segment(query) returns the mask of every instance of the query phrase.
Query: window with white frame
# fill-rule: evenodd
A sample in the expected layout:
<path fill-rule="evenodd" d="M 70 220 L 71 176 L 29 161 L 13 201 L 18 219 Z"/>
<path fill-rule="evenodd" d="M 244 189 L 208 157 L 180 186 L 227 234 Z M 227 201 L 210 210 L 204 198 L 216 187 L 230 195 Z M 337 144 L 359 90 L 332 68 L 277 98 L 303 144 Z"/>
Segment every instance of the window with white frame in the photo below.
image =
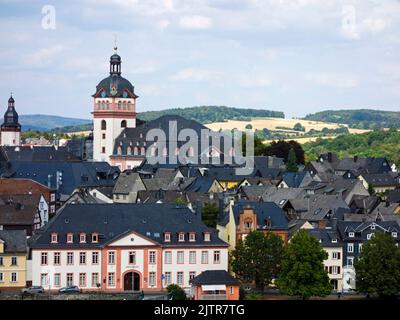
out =
<path fill-rule="evenodd" d="M 67 252 L 67 265 L 73 265 L 73 259 L 74 253 L 72 252 Z"/>
<path fill-rule="evenodd" d="M 50 196 L 50 202 L 55 202 L 55 195 L 53 192 Z"/>
<path fill-rule="evenodd" d="M 85 233 L 81 233 L 80 236 L 80 243 L 86 243 L 86 234 Z"/>
<path fill-rule="evenodd" d="M 361 243 L 359 243 L 359 253 L 363 252 L 362 251 L 363 244 Z"/>
<path fill-rule="evenodd" d="M 195 264 L 196 262 L 196 251 L 190 251 L 189 254 L 189 263 L 191 264 Z"/>
<path fill-rule="evenodd" d="M 374 233 L 369 233 L 371 234 L 367 234 L 367 240 L 370 240 L 372 238 L 373 234 Z"/>
<path fill-rule="evenodd" d="M 194 233 L 190 233 L 189 236 L 189 241 L 191 242 L 195 242 L 196 240 L 196 234 Z"/>
<path fill-rule="evenodd" d="M 208 251 L 202 251 L 201 262 L 203 264 L 208 264 Z"/>
<path fill-rule="evenodd" d="M 196 276 L 196 272 L 195 271 L 191 271 L 190 273 L 189 271 L 189 280 L 191 280 L 195 278 Z"/>
<path fill-rule="evenodd" d="M 149 275 L 149 286 L 152 287 L 156 286 L 156 273 L 154 272 L 150 272 Z"/>
<path fill-rule="evenodd" d="M 85 265 L 86 263 L 86 252 L 80 252 L 79 261 L 80 265 Z"/>
<path fill-rule="evenodd" d="M 60 279 L 60 273 L 56 273 L 55 275 L 54 273 L 54 285 L 55 287 L 59 287 L 61 286 Z"/>
<path fill-rule="evenodd" d="M 73 284 L 73 273 L 67 273 L 66 278 L 66 285 L 68 286 L 72 286 Z"/>
<path fill-rule="evenodd" d="M 67 236 L 67 243 L 73 243 L 73 234 L 72 233 L 68 233 Z"/>
<path fill-rule="evenodd" d="M 166 242 L 170 242 L 171 240 L 171 234 L 169 233 L 165 233 L 164 236 L 164 241 Z"/>
<path fill-rule="evenodd" d="M 79 276 L 79 286 L 82 287 L 86 287 L 86 273 L 80 273 Z"/>
<path fill-rule="evenodd" d="M 17 282 L 17 273 L 16 272 L 12 272 L 11 275 L 11 282 Z"/>
<path fill-rule="evenodd" d="M 16 256 L 12 256 L 11 259 L 11 266 L 17 266 L 17 257 Z"/>
<path fill-rule="evenodd" d="M 165 251 L 165 264 L 171 264 L 172 262 L 172 252 L 170 251 Z"/>
<path fill-rule="evenodd" d="M 209 242 L 211 239 L 210 233 L 205 233 L 204 236 L 204 241 Z"/>
<path fill-rule="evenodd" d="M 349 236 L 350 238 L 354 238 L 355 235 L 354 232 L 349 232 Z"/>
<path fill-rule="evenodd" d="M 97 273 L 92 273 L 92 287 L 97 287 L 97 285 L 99 282 L 99 274 Z"/>
<path fill-rule="evenodd" d="M 115 273 L 108 273 L 108 278 L 107 276 L 108 280 L 107 283 L 109 287 L 114 287 L 115 285 Z"/>
<path fill-rule="evenodd" d="M 99 262 L 99 253 L 97 252 L 92 252 L 92 264 L 98 264 Z"/>
<path fill-rule="evenodd" d="M 149 264 L 156 264 L 156 252 L 154 251 L 150 251 L 149 254 Z"/>
<path fill-rule="evenodd" d="M 41 265 L 47 265 L 48 263 L 48 253 L 46 252 L 42 252 L 41 255 Z"/>
<path fill-rule="evenodd" d="M 340 258 L 340 252 L 332 252 L 332 259 L 335 260 L 339 260 Z"/>
<path fill-rule="evenodd" d="M 179 286 L 183 286 L 183 272 L 177 272 L 177 283 Z"/>
<path fill-rule="evenodd" d="M 115 264 L 115 252 L 113 251 L 109 251 L 108 254 L 108 264 Z"/>
<path fill-rule="evenodd" d="M 375 230 L 375 225 L 374 222 L 371 226 L 371 230 Z"/>
<path fill-rule="evenodd" d="M 220 262 L 220 251 L 214 251 L 214 264 L 219 264 Z"/>
<path fill-rule="evenodd" d="M 92 236 L 92 243 L 98 243 L 98 234 L 97 233 L 93 233 Z"/>
<path fill-rule="evenodd" d="M 130 253 L 129 251 L 129 264 L 134 265 L 136 264 L 136 253 L 135 251 L 131 251 Z"/>
<path fill-rule="evenodd" d="M 354 252 L 354 244 L 352 243 L 348 243 L 347 250 L 347 252 L 352 253 Z"/>
<path fill-rule="evenodd" d="M 178 251 L 177 254 L 177 263 L 179 264 L 183 264 L 184 262 L 184 251 Z"/>
<path fill-rule="evenodd" d="M 392 232 L 392 236 L 393 238 L 397 238 L 397 232 Z"/>
<path fill-rule="evenodd" d="M 349 266 L 353 266 L 354 258 L 352 257 L 348 257 L 347 260 L 347 265 Z"/>
<path fill-rule="evenodd" d="M 44 287 L 48 285 L 48 274 L 46 273 L 42 273 L 41 276 L 41 286 Z"/>
<path fill-rule="evenodd" d="M 165 275 L 164 279 L 165 281 L 165 286 L 167 286 L 171 284 L 171 272 L 166 272 Z"/>
<path fill-rule="evenodd" d="M 54 252 L 54 265 L 60 265 L 61 259 L 61 253 L 59 252 Z"/>
<path fill-rule="evenodd" d="M 185 240 L 185 234 L 183 233 L 179 233 L 178 240 L 180 242 L 184 242 Z"/>
<path fill-rule="evenodd" d="M 54 233 L 52 233 L 51 236 L 51 243 L 58 243 L 58 234 Z"/>

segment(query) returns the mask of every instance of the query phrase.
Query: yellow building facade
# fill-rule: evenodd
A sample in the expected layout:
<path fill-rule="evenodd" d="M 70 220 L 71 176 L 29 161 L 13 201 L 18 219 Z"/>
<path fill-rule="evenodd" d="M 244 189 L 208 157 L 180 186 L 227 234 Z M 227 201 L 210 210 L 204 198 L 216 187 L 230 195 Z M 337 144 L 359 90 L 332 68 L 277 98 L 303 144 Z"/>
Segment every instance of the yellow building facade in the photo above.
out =
<path fill-rule="evenodd" d="M 0 291 L 4 291 L 22 288 L 26 287 L 27 263 L 26 235 L 25 231 L 0 231 Z"/>

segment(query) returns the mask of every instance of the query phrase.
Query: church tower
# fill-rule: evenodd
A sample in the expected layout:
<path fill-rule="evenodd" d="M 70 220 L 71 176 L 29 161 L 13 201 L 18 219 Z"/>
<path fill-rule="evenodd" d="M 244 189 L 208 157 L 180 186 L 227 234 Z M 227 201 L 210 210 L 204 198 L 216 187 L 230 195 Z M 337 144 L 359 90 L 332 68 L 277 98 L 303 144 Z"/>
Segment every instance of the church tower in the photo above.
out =
<path fill-rule="evenodd" d="M 106 161 L 111 163 L 110 158 L 114 152 L 114 146 L 115 140 L 125 128 L 136 128 L 136 100 L 138 97 L 134 92 L 134 86 L 126 79 L 121 76 L 121 58 L 117 53 L 117 48 L 115 45 L 114 52 L 110 59 L 110 75 L 99 83 L 96 88 L 96 92 L 93 96 L 94 100 L 93 111 L 93 119 L 94 123 L 93 136 L 93 157 L 94 161 Z"/>
<path fill-rule="evenodd" d="M 8 107 L 6 112 L 4 115 L 4 121 L 1 127 L 1 146 L 19 146 L 21 143 L 21 126 L 18 121 L 18 115 L 15 109 L 15 101 L 11 94 L 11 96 L 8 101 Z"/>

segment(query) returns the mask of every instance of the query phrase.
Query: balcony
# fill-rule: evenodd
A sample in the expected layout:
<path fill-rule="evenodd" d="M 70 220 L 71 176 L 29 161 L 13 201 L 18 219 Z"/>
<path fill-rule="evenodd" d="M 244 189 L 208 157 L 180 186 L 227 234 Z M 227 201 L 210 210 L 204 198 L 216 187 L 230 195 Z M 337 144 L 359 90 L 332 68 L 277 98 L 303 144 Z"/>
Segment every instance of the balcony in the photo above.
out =
<path fill-rule="evenodd" d="M 227 295 L 225 294 L 202 294 L 200 298 L 200 300 L 228 300 Z"/>

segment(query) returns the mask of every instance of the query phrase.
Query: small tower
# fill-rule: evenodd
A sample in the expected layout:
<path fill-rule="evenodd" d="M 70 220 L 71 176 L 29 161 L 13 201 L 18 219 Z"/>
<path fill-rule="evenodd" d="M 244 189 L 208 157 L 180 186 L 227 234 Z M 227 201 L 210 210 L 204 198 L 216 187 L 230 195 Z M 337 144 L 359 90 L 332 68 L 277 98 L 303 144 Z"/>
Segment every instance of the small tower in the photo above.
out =
<path fill-rule="evenodd" d="M 96 88 L 96 92 L 93 96 L 94 99 L 93 112 L 93 161 L 106 161 L 110 162 L 110 158 L 113 154 L 115 140 L 125 128 L 136 128 L 136 100 L 138 97 L 134 92 L 134 86 L 126 79 L 121 76 L 121 58 L 117 53 L 117 48 L 115 45 L 114 52 L 110 59 L 110 75 L 99 83 Z"/>
<path fill-rule="evenodd" d="M 21 143 L 21 126 L 18 121 L 18 115 L 15 109 L 15 101 L 11 93 L 11 96 L 8 101 L 8 107 L 6 112 L 4 115 L 4 121 L 1 127 L 1 146 L 19 146 Z"/>

